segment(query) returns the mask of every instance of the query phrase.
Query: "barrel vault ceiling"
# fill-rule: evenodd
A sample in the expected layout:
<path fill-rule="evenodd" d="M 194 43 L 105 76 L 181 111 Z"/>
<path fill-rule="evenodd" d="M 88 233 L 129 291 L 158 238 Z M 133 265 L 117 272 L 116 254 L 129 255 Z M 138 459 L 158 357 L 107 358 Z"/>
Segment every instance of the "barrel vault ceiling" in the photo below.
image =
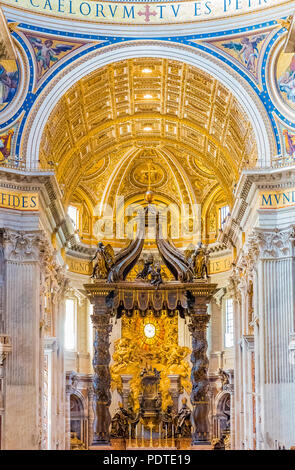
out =
<path fill-rule="evenodd" d="M 252 167 L 256 164 L 257 152 L 253 130 L 243 110 L 233 95 L 219 82 L 203 71 L 181 62 L 165 59 L 140 58 L 121 61 L 96 70 L 76 83 L 61 99 L 51 114 L 44 130 L 40 150 L 40 161 L 46 168 L 50 164 L 55 166 L 57 178 L 63 192 L 65 205 L 79 201 L 87 206 L 89 214 L 102 202 L 112 204 L 117 195 L 133 200 L 140 200 L 149 184 L 158 196 L 175 203 L 197 203 L 202 205 L 204 211 L 209 210 L 215 200 L 225 201 L 231 206 L 233 189 L 242 168 Z"/>

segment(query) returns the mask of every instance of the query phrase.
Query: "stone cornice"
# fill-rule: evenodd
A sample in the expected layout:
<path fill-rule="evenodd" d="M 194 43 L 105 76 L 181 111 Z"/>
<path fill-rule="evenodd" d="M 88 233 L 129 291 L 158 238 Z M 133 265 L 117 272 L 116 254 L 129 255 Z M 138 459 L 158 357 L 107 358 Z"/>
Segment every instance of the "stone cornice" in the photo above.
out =
<path fill-rule="evenodd" d="M 295 166 L 276 168 L 247 170 L 243 171 L 235 191 L 235 204 L 227 221 L 224 228 L 220 233 L 218 239 L 219 243 L 225 243 L 228 247 L 237 246 L 240 233 L 246 230 L 247 216 L 251 207 L 255 208 L 258 190 L 281 190 L 290 188 L 295 186 Z"/>
<path fill-rule="evenodd" d="M 62 194 L 53 171 L 42 170 L 38 171 L 22 170 L 14 168 L 8 168 L 2 167 L 0 170 L 0 188 L 14 191 L 31 192 L 37 192 L 39 196 L 39 213 L 42 225 L 47 228 L 45 230 L 50 232 L 49 236 L 53 233 L 58 234 L 62 247 L 73 238 L 73 228 L 65 213 L 62 201 Z"/>

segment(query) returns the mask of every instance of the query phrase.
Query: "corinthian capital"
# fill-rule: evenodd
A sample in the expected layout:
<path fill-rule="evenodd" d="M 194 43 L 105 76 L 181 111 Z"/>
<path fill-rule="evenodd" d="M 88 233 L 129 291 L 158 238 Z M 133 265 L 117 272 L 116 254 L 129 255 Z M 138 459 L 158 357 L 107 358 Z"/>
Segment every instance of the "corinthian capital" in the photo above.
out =
<path fill-rule="evenodd" d="M 39 254 L 39 246 L 41 235 L 41 231 L 32 231 L 32 232 L 9 230 L 4 230 L 3 238 L 4 248 L 4 255 L 6 260 L 11 261 L 17 261 L 21 262 L 28 261 L 34 261 L 38 260 Z"/>
<path fill-rule="evenodd" d="M 231 273 L 229 277 L 227 288 L 227 291 L 231 297 L 235 298 L 240 301 L 240 293 L 239 289 L 240 277 L 241 279 L 240 273 L 238 269 L 234 264 L 232 267 Z"/>
<path fill-rule="evenodd" d="M 256 229 L 251 237 L 252 244 L 256 246 L 259 251 L 260 258 L 279 258 L 291 255 L 292 251 L 292 243 L 294 240 L 294 227 L 290 228 L 286 230 L 273 229 L 273 231 Z"/>

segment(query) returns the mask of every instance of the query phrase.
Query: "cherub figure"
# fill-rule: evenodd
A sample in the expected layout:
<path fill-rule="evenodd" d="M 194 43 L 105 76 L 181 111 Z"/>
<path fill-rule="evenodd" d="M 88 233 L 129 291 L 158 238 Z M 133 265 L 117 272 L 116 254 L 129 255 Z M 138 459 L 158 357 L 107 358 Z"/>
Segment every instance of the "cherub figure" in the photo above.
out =
<path fill-rule="evenodd" d="M 67 44 L 56 44 L 53 48 L 53 40 L 49 39 L 43 40 L 34 36 L 29 36 L 29 39 L 34 49 L 36 56 L 39 77 L 50 68 L 51 62 L 55 62 L 59 59 L 57 56 L 63 52 L 66 52 L 72 50 L 74 46 Z"/>
<path fill-rule="evenodd" d="M 152 272 L 152 267 L 154 260 L 153 261 L 153 256 L 151 255 L 144 261 L 144 265 L 142 270 L 137 274 L 136 279 L 147 279 L 148 275 Z"/>
<path fill-rule="evenodd" d="M 161 267 L 157 267 L 155 271 L 155 269 L 152 270 L 150 274 L 151 274 L 151 279 L 150 284 L 156 286 L 156 289 L 160 288 L 159 287 L 163 282 L 163 280 L 161 274 Z"/>
<path fill-rule="evenodd" d="M 259 55 L 258 44 L 264 39 L 266 35 L 262 34 L 263 35 L 258 35 L 251 37 L 244 37 L 238 42 L 231 41 L 231 42 L 221 44 L 225 48 L 230 49 L 237 53 L 237 54 L 243 61 L 247 69 L 251 72 L 255 74 L 256 72 L 256 62 Z"/>

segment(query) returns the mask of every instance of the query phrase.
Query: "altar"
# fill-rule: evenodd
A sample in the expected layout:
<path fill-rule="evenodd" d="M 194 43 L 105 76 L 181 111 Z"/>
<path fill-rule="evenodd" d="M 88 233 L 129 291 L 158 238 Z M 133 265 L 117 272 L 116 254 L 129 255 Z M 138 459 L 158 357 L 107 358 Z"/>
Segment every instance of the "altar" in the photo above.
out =
<path fill-rule="evenodd" d="M 145 208 L 145 215 L 139 224 L 135 239 L 115 257 L 110 246 L 98 245 L 91 283 L 84 286 L 93 307 L 92 319 L 95 331 L 93 364 L 94 370 L 94 398 L 95 414 L 93 447 L 111 445 L 115 448 L 119 443 L 127 448 L 181 448 L 181 442 L 196 445 L 210 445 L 210 437 L 208 417 L 209 407 L 208 393 L 209 383 L 207 373 L 208 368 L 206 330 L 210 317 L 207 312 L 207 306 L 217 287 L 209 281 L 205 249 L 201 246 L 185 255 L 163 237 L 159 214 L 154 212 L 156 245 L 160 256 L 174 279 L 164 283 L 161 273 L 161 267 L 155 266 L 151 255 L 144 263 L 143 269 L 131 281 L 127 277 L 142 253 L 150 205 Z M 173 339 L 177 330 L 173 321 L 179 317 L 186 321 L 192 338 L 192 350 L 179 347 L 177 338 Z M 114 362 L 110 368 L 109 338 L 113 319 L 122 319 L 122 338 L 115 344 Z M 182 407 L 178 409 L 179 390 L 175 387 L 177 380 L 174 367 L 177 366 L 182 380 L 190 376 L 189 388 L 191 409 L 184 398 Z M 116 387 L 124 401 L 112 417 L 109 411 L 111 400 L 111 384 Z M 192 368 L 188 372 L 186 358 L 189 352 Z M 157 331 L 162 332 L 158 337 L 162 340 L 157 342 Z M 188 378 L 181 385 L 187 385 Z M 145 334 L 138 335 L 139 330 Z"/>

